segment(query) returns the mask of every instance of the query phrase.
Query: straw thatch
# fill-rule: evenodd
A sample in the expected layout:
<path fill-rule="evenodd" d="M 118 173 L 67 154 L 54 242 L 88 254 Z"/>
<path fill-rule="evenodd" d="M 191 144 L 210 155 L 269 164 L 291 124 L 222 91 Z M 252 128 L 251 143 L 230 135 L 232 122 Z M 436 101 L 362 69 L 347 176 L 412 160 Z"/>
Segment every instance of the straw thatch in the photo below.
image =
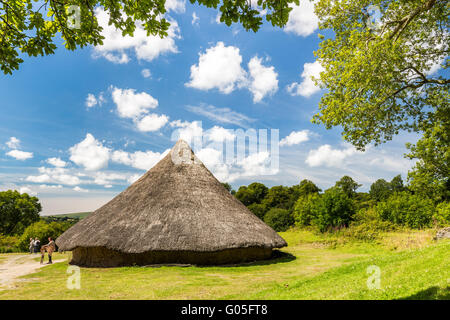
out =
<path fill-rule="evenodd" d="M 196 157 L 186 142 L 181 139 L 163 159 L 128 188 L 102 207 L 70 228 L 55 241 L 61 251 L 73 250 L 72 263 L 87 266 L 113 266 L 139 264 L 170 263 L 215 264 L 232 263 L 262 259 L 270 257 L 272 248 L 280 248 L 288 244 L 273 230 L 252 213 L 239 201 L 226 190 L 222 185 Z"/>

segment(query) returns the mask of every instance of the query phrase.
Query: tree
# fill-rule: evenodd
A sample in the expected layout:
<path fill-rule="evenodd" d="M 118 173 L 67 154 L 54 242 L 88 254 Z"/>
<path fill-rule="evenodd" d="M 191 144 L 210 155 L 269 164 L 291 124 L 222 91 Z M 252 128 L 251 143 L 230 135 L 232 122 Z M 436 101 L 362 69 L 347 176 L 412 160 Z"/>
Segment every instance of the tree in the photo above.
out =
<path fill-rule="evenodd" d="M 67 222 L 54 222 L 48 223 L 44 221 L 39 221 L 27 227 L 20 238 L 19 244 L 19 248 L 22 250 L 27 251 L 29 244 L 29 238 L 37 238 L 41 241 L 41 245 L 48 244 L 48 238 L 56 239 L 69 228 L 70 228 L 71 224 Z"/>
<path fill-rule="evenodd" d="M 222 184 L 225 188 L 226 190 L 227 188 L 228 192 L 232 193 L 233 189 L 232 191 L 232 186 L 228 183 L 222 183 Z"/>
<path fill-rule="evenodd" d="M 392 191 L 393 192 L 400 192 L 405 190 L 404 184 L 400 174 L 393 178 L 389 184 Z"/>
<path fill-rule="evenodd" d="M 237 199 L 239 199 L 244 205 L 249 206 L 250 204 L 257 203 L 261 203 L 268 191 L 268 189 L 264 184 L 255 182 L 247 186 L 243 186 L 239 187 L 239 188 L 235 195 Z"/>
<path fill-rule="evenodd" d="M 292 197 L 292 193 L 290 188 L 285 186 L 275 186 L 270 188 L 266 196 L 262 202 L 268 209 L 273 208 L 280 208 L 289 210 L 293 204 L 291 203 Z"/>
<path fill-rule="evenodd" d="M 1 70 L 6 74 L 18 69 L 23 60 L 19 56 L 20 52 L 33 56 L 54 54 L 56 47 L 53 39 L 60 34 L 67 49 L 72 50 L 89 45 L 100 45 L 104 38 L 101 34 L 102 28 L 98 23 L 96 16 L 96 9 L 102 6 L 109 16 L 109 24 L 122 31 L 123 35 L 133 36 L 137 24 L 141 25 L 148 35 L 166 36 L 170 24 L 163 14 L 167 13 L 165 0 L 139 0 L 121 1 L 89 0 L 85 1 L 77 0 L 58 1 L 54 0 L 43 0 L 36 4 L 36 0 L 0 0 L 0 60 Z M 257 31 L 263 22 L 260 12 L 251 1 L 240 0 L 234 1 L 204 0 L 189 0 L 193 3 L 215 8 L 220 8 L 221 16 L 221 21 L 229 26 L 233 23 L 240 22 L 246 30 Z M 290 10 L 288 4 L 293 3 L 299 4 L 299 0 L 258 0 L 257 4 L 261 10 L 266 10 L 265 18 L 275 26 L 283 27 L 287 22 Z M 79 28 L 75 20 L 79 17 Z"/>
<path fill-rule="evenodd" d="M 9 191 L 0 192 L 0 234 L 9 235 L 14 235 L 21 234 L 26 227 L 39 220 L 39 213 L 41 210 L 41 205 L 37 197 L 31 197 L 26 193 L 21 194 L 17 191 L 7 190 Z"/>
<path fill-rule="evenodd" d="M 285 231 L 291 226 L 294 224 L 294 220 L 288 210 L 279 208 L 272 208 L 265 214 L 264 218 L 264 222 L 274 229 L 274 230 L 279 232 L 281 231 Z"/>
<path fill-rule="evenodd" d="M 356 193 L 356 189 L 358 189 L 361 185 L 355 182 L 351 177 L 347 176 L 343 176 L 340 180 L 336 182 L 335 186 L 342 189 L 346 195 L 350 198 L 354 197 Z"/>
<path fill-rule="evenodd" d="M 318 200 L 319 196 L 320 197 L 318 193 L 311 193 L 300 197 L 297 201 L 294 207 L 293 214 L 295 221 L 296 225 L 301 226 L 309 226 L 314 218 L 314 213 L 313 209 L 315 204 Z"/>
<path fill-rule="evenodd" d="M 371 198 L 378 202 L 378 201 L 382 201 L 387 199 L 392 193 L 391 186 L 389 182 L 388 182 L 384 179 L 378 179 L 371 185 L 369 193 L 370 193 Z"/>
<path fill-rule="evenodd" d="M 343 1 L 319 0 L 315 7 L 315 11 L 320 21 L 319 28 L 332 30 L 332 36 L 328 38 L 322 37 L 319 50 L 315 54 L 323 69 L 316 82 L 327 89 L 319 104 L 319 113 L 314 116 L 313 122 L 324 124 L 328 129 L 337 126 L 343 126 L 343 138 L 362 150 L 369 143 L 379 144 L 388 141 L 402 130 L 413 131 L 423 135 L 416 145 L 408 145 L 411 150 L 410 157 L 419 159 L 417 166 L 410 176 L 411 181 L 417 180 L 417 191 L 431 182 L 445 191 L 449 165 L 448 159 L 449 137 L 449 91 L 450 81 L 448 76 L 438 75 L 435 71 L 440 67 L 444 69 L 448 67 L 448 58 L 450 39 L 448 15 L 449 11 L 448 0 L 377 0 L 373 1 L 361 0 Z M 380 19 L 375 24 L 371 13 L 379 11 Z"/>
<path fill-rule="evenodd" d="M 352 218 L 355 213 L 353 202 L 341 188 L 334 187 L 325 191 L 314 203 L 312 209 L 312 224 L 318 227 L 319 231 L 324 232 L 331 228 L 340 227 L 347 227 L 352 220 Z"/>
<path fill-rule="evenodd" d="M 395 224 L 403 225 L 412 228 L 419 228 L 430 227 L 432 223 L 432 219 L 435 213 L 435 206 L 431 199 L 421 197 L 421 196 L 407 192 L 400 192 L 394 194 L 385 201 L 378 203 L 376 207 L 376 211 L 383 220 L 389 221 Z"/>
<path fill-rule="evenodd" d="M 258 203 L 253 203 L 248 206 L 248 208 L 249 210 L 262 220 L 264 220 L 264 217 L 267 211 L 266 205 Z"/>
<path fill-rule="evenodd" d="M 307 179 L 304 179 L 297 185 L 292 186 L 291 188 L 297 199 L 302 196 L 305 196 L 312 193 L 318 193 L 322 190 L 316 186 L 313 182 Z"/>

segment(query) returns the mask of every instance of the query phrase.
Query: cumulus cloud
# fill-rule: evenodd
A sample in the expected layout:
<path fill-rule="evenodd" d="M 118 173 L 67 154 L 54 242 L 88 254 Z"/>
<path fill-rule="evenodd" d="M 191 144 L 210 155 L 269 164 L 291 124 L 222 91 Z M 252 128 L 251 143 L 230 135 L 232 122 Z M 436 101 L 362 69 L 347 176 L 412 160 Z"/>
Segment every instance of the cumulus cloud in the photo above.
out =
<path fill-rule="evenodd" d="M 18 138 L 14 137 L 10 137 L 10 138 L 5 144 L 11 149 L 18 149 L 20 146 L 20 140 Z"/>
<path fill-rule="evenodd" d="M 114 63 L 124 64 L 130 61 L 128 51 L 134 49 L 136 56 L 139 60 L 151 61 L 163 54 L 172 53 L 177 53 L 178 49 L 174 40 L 181 38 L 180 34 L 180 30 L 176 21 L 169 19 L 170 25 L 168 31 L 168 36 L 161 38 L 153 35 L 147 36 L 147 33 L 138 21 L 133 37 L 127 36 L 122 36 L 122 32 L 118 30 L 112 25 L 108 25 L 109 19 L 109 14 L 100 7 L 95 9 L 95 14 L 99 23 L 103 28 L 102 34 L 105 38 L 103 44 L 94 48 L 94 56 L 101 56 Z M 174 0 L 166 1 L 166 9 L 178 12 L 184 12 L 184 2 Z"/>
<path fill-rule="evenodd" d="M 303 97 L 308 97 L 319 91 L 320 91 L 320 87 L 316 86 L 312 78 L 318 79 L 320 76 L 320 72 L 325 71 L 318 61 L 311 63 L 304 63 L 304 69 L 301 75 L 302 81 L 301 83 L 294 82 L 287 87 L 288 92 L 293 96 L 298 95 L 305 96 Z"/>
<path fill-rule="evenodd" d="M 253 102 L 259 102 L 267 95 L 273 95 L 278 89 L 278 73 L 276 73 L 273 66 L 267 67 L 262 65 L 262 59 L 255 56 L 250 61 L 248 64 L 250 79 L 249 89 L 253 95 Z"/>
<path fill-rule="evenodd" d="M 95 139 L 93 135 L 87 132 L 86 138 L 82 141 L 69 149 L 70 155 L 71 153 L 70 160 L 76 164 L 83 167 L 87 170 L 98 170 L 107 166 L 110 155 L 110 149 L 102 145 L 102 143 Z"/>
<path fill-rule="evenodd" d="M 148 78 L 151 77 L 151 73 L 149 69 L 145 68 L 147 69 L 143 69 L 141 72 L 141 74 L 144 78 Z"/>
<path fill-rule="evenodd" d="M 148 170 L 151 168 L 169 152 L 169 149 L 162 153 L 150 151 L 142 152 L 144 151 L 138 151 L 131 153 L 122 150 L 114 151 L 112 154 L 111 160 L 114 162 L 119 163 L 139 169 L 144 170 Z"/>
<path fill-rule="evenodd" d="M 237 87 L 241 87 L 246 81 L 246 73 L 242 67 L 241 68 L 242 59 L 239 48 L 232 46 L 225 46 L 223 42 L 218 42 L 215 46 L 207 49 L 205 53 L 200 53 L 198 64 L 191 66 L 190 81 L 186 85 L 186 86 L 202 90 L 208 90 L 216 88 L 221 92 L 227 94 L 232 92 Z"/>
<path fill-rule="evenodd" d="M 335 167 L 342 165 L 344 160 L 349 157 L 358 153 L 358 152 L 353 146 L 349 146 L 343 149 L 333 149 L 330 145 L 326 144 L 316 149 L 310 151 L 305 161 L 309 166 L 314 167 L 320 166 Z"/>
<path fill-rule="evenodd" d="M 319 19 L 314 12 L 314 2 L 307 0 L 302 0 L 299 5 L 291 4 L 292 9 L 289 15 L 289 19 L 284 30 L 286 32 L 290 32 L 300 36 L 306 37 L 314 33 L 318 28 Z"/>
<path fill-rule="evenodd" d="M 186 1 L 184 0 L 183 1 L 177 0 L 166 0 L 165 5 L 166 10 L 168 11 L 172 11 L 176 13 L 184 13 L 185 11 L 185 5 Z"/>
<path fill-rule="evenodd" d="M 89 192 L 89 190 L 81 188 L 82 187 L 77 186 L 73 188 L 74 191 L 79 192 L 85 192 L 83 193 Z"/>
<path fill-rule="evenodd" d="M 255 119 L 250 118 L 243 114 L 234 111 L 229 108 L 219 108 L 212 105 L 202 104 L 196 106 L 187 106 L 186 108 L 190 111 L 194 113 L 199 115 L 204 116 L 212 120 L 223 123 L 234 124 L 240 126 L 245 127 L 247 123 L 255 121 Z"/>
<path fill-rule="evenodd" d="M 234 140 L 236 136 L 233 132 L 233 130 L 222 128 L 224 127 L 215 126 L 205 132 L 205 134 L 208 140 L 215 142 L 222 142 L 228 140 Z"/>
<path fill-rule="evenodd" d="M 32 152 L 28 152 L 17 150 L 12 150 L 8 152 L 5 154 L 18 160 L 24 161 L 33 157 L 33 153 Z"/>
<path fill-rule="evenodd" d="M 147 132 L 156 131 L 163 127 L 168 121 L 168 117 L 165 115 L 149 114 L 136 122 L 138 130 L 142 131 L 143 132 Z"/>
<path fill-rule="evenodd" d="M 37 194 L 37 192 L 33 191 L 33 190 L 26 186 L 24 186 L 19 188 L 19 191 L 21 194 L 26 193 L 32 196 L 36 196 Z"/>
<path fill-rule="evenodd" d="M 264 66 L 261 59 L 256 56 L 251 59 L 248 64 L 248 72 L 241 67 L 242 59 L 239 48 L 232 46 L 225 46 L 224 42 L 219 42 L 214 46 L 206 49 L 206 52 L 199 54 L 199 60 L 197 64 L 191 66 L 190 79 L 186 86 L 202 90 L 218 89 L 222 94 L 228 94 L 236 89 L 243 88 L 247 88 L 253 95 L 253 102 L 260 102 L 265 96 L 274 94 L 278 89 L 278 74 L 273 66 Z"/>
<path fill-rule="evenodd" d="M 293 131 L 287 136 L 280 141 L 279 145 L 282 146 L 289 146 L 296 145 L 309 140 L 310 132 L 309 130 L 302 130 L 300 131 Z"/>
<path fill-rule="evenodd" d="M 122 89 L 113 87 L 112 92 L 112 96 L 113 100 L 116 105 L 119 116 L 125 118 L 136 118 L 148 112 L 149 109 L 155 109 L 158 105 L 158 101 L 150 95 L 145 92 L 137 93 L 135 89 Z"/>
<path fill-rule="evenodd" d="M 176 141 L 182 139 L 192 145 L 195 138 L 202 137 L 203 133 L 202 125 L 200 121 L 194 121 L 192 122 L 176 120 L 170 123 L 170 126 L 177 128 L 172 134 L 171 139 L 172 141 Z"/>
<path fill-rule="evenodd" d="M 52 183 L 66 185 L 77 185 L 81 183 L 79 177 L 71 173 L 68 169 L 64 168 L 51 168 L 41 167 L 37 170 L 39 170 L 40 175 L 33 176 L 33 175 L 26 177 L 26 181 L 37 183 Z"/>
<path fill-rule="evenodd" d="M 56 167 L 65 167 L 67 164 L 68 163 L 64 161 L 59 158 L 55 157 L 52 157 L 47 159 L 46 162 Z"/>
<path fill-rule="evenodd" d="M 91 93 L 90 92 L 86 98 L 85 103 L 86 107 L 91 108 L 97 105 L 101 106 L 105 101 L 105 99 L 103 95 L 103 92 L 101 92 L 97 98 L 95 95 Z"/>

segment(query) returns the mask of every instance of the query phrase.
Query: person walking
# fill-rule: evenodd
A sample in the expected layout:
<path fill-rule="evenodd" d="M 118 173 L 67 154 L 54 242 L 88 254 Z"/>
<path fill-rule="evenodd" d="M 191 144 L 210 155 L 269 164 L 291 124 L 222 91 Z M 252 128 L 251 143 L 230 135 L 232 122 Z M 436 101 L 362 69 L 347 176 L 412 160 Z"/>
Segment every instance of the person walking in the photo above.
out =
<path fill-rule="evenodd" d="M 30 238 L 29 248 L 30 254 L 32 254 L 34 250 L 34 246 L 35 244 L 33 238 Z"/>
<path fill-rule="evenodd" d="M 52 253 L 56 250 L 56 246 L 54 241 L 50 236 L 48 239 L 49 243 L 46 245 L 46 249 L 48 254 L 48 258 L 49 258 L 48 264 L 52 264 Z"/>
<path fill-rule="evenodd" d="M 34 252 L 37 253 L 40 251 L 40 241 L 36 236 L 34 243 Z"/>

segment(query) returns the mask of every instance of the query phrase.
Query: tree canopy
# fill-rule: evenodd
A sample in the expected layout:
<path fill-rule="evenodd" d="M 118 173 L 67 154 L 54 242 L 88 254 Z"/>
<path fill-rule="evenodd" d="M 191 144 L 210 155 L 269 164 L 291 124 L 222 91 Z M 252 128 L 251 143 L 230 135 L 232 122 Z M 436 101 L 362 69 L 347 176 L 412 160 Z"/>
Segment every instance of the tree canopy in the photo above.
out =
<path fill-rule="evenodd" d="M 7 190 L 9 191 L 0 192 L 0 234 L 9 235 L 14 235 L 21 234 L 27 226 L 40 219 L 39 212 L 42 210 L 38 198 L 29 196 L 26 192 L 22 194 L 17 191 Z"/>
<path fill-rule="evenodd" d="M 67 0 L 63 1 L 53 0 L 0 0 L 0 67 L 5 74 L 9 74 L 18 69 L 23 60 L 20 55 L 21 53 L 33 56 L 54 54 L 56 49 L 55 38 L 60 34 L 67 49 L 72 50 L 89 45 L 98 45 L 103 43 L 102 28 L 98 23 L 96 16 L 96 9 L 101 7 L 109 14 L 109 25 L 113 25 L 125 35 L 133 36 L 135 29 L 138 24 L 142 26 L 148 35 L 166 36 L 170 23 L 165 17 L 167 10 L 165 0 L 129 0 L 125 1 L 113 0 Z M 263 22 L 258 8 L 268 11 L 264 18 L 274 26 L 282 27 L 287 23 L 290 10 L 289 3 L 299 3 L 299 0 L 259 0 L 255 2 L 244 0 L 189 0 L 194 3 L 221 10 L 221 21 L 229 26 L 233 23 L 240 23 L 247 30 L 257 31 Z"/>

